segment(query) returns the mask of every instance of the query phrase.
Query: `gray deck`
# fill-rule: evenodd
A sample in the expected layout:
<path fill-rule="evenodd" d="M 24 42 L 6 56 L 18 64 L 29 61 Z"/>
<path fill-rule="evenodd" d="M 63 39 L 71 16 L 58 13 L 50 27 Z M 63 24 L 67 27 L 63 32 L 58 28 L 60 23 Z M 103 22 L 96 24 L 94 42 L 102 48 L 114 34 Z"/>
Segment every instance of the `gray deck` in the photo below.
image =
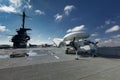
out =
<path fill-rule="evenodd" d="M 48 49 L 34 49 L 32 50 L 40 54 L 44 54 L 45 53 L 47 55 L 34 56 L 22 58 L 6 59 L 1 59 L 0 62 L 0 80 L 119 80 L 120 78 L 120 59 L 118 58 L 106 58 L 102 56 L 100 57 L 95 58 L 87 57 L 80 57 L 80 60 L 75 60 L 75 55 L 68 55 L 64 54 L 64 50 L 63 49 L 55 48 L 52 48 Z M 9 50 L 7 51 L 3 51 L 4 53 L 9 54 Z M 22 52 L 27 50 L 20 51 L 22 50 L 15 50 L 18 52 Z M 12 51 L 11 49 L 10 51 Z M 29 51 L 28 49 L 27 51 Z"/>

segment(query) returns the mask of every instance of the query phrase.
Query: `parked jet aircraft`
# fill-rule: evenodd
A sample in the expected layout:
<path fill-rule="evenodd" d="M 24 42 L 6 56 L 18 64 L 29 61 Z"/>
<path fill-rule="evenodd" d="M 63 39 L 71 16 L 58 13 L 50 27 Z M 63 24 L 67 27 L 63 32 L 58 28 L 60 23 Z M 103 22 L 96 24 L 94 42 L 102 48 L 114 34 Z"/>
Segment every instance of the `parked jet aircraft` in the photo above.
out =
<path fill-rule="evenodd" d="M 77 49 L 78 54 L 79 53 L 88 54 L 92 56 L 96 56 L 98 46 L 97 48 L 97 43 L 99 42 L 94 42 L 87 40 L 86 40 L 89 36 L 90 38 L 90 35 L 86 33 L 77 32 L 73 32 L 71 33 L 70 33 L 64 36 L 63 39 L 57 38 L 56 37 L 53 41 L 56 45 L 58 47 L 65 47 L 66 49 L 65 53 L 67 54 L 72 53 L 77 53 L 74 51 L 76 51 L 74 47 L 78 48 Z M 74 46 L 70 43 L 73 42 L 74 42 Z M 72 40 L 75 39 L 74 41 Z"/>

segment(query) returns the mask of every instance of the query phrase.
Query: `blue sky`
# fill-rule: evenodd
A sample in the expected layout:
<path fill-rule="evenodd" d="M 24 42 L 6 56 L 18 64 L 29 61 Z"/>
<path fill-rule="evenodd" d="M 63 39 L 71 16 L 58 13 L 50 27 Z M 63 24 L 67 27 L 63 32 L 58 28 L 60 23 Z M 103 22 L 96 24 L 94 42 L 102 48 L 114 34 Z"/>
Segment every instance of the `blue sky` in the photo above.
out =
<path fill-rule="evenodd" d="M 25 10 L 27 15 L 32 17 L 30 18 L 28 18 L 27 17 L 25 26 L 31 28 L 32 30 L 27 33 L 31 36 L 31 40 L 27 43 L 32 43 L 39 44 L 47 42 L 50 43 L 55 38 L 62 38 L 68 33 L 77 31 L 84 32 L 91 34 L 91 37 L 88 39 L 94 41 L 99 41 L 99 45 L 102 46 L 120 46 L 120 5 L 119 7 L 120 0 L 0 0 L 0 44 L 13 44 L 10 42 L 11 36 L 9 35 L 13 35 L 17 33 L 14 31 L 20 27 L 21 27 L 22 21 L 21 23 L 21 18 L 19 15 L 24 8 Z"/>

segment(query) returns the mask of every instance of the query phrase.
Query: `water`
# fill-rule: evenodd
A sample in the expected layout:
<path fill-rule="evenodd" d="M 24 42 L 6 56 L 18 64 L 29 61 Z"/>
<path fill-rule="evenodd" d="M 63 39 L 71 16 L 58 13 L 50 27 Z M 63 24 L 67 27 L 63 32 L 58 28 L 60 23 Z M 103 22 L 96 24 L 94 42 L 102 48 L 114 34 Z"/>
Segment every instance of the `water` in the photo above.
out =
<path fill-rule="evenodd" d="M 38 54 L 36 52 L 30 51 L 27 53 L 29 56 L 37 56 Z"/>
<path fill-rule="evenodd" d="M 44 56 L 49 54 L 39 54 L 35 52 L 33 52 L 32 50 L 27 53 L 29 56 Z"/>
<path fill-rule="evenodd" d="M 0 55 L 0 59 L 5 59 L 9 58 L 9 55 Z"/>
<path fill-rule="evenodd" d="M 36 56 L 44 56 L 49 55 L 44 53 L 45 54 L 42 53 L 41 55 L 39 52 L 39 54 L 31 50 L 26 54 L 30 55 L 27 57 Z M 0 55 L 0 59 L 6 59 L 10 58 L 10 55 Z M 17 58 L 19 57 L 15 57 L 13 58 Z M 24 58 L 26 56 L 25 54 Z M 20 54 L 22 54 L 21 52 Z M 12 53 L 11 52 L 11 54 L 12 54 Z"/>

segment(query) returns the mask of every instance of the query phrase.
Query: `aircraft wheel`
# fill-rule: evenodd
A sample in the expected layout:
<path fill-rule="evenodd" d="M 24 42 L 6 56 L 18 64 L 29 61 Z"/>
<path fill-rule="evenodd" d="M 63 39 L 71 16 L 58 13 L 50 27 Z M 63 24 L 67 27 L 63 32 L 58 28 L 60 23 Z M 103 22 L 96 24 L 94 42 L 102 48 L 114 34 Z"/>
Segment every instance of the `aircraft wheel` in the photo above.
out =
<path fill-rule="evenodd" d="M 95 54 L 91 57 L 97 57 L 97 55 Z"/>
<path fill-rule="evenodd" d="M 68 54 L 68 48 L 65 52 L 65 54 Z"/>

